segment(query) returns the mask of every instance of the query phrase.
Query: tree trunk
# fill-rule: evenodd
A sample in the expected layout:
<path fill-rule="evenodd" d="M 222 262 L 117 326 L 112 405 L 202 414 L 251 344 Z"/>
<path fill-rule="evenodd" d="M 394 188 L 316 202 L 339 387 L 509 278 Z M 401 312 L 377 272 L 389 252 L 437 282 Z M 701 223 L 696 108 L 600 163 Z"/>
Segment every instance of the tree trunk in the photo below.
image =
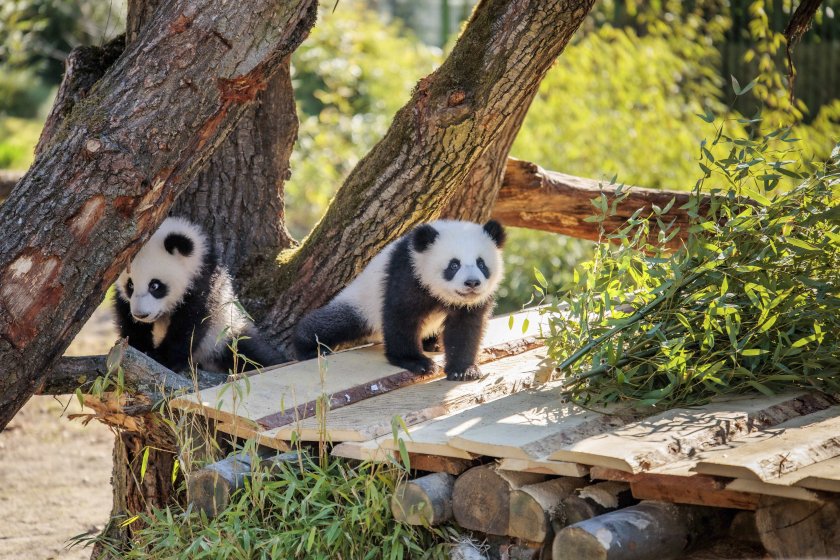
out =
<path fill-rule="evenodd" d="M 519 116 L 516 108 L 529 103 L 539 83 L 592 7 L 593 1 L 541 0 L 482 0 L 450 55 L 440 68 L 419 82 L 411 99 L 396 115 L 387 135 L 359 162 L 335 197 L 324 218 L 298 250 L 280 255 L 278 262 L 250 268 L 243 293 L 247 308 L 257 313 L 267 331 L 281 344 L 287 344 L 293 326 L 306 311 L 324 304 L 365 266 L 388 242 L 408 231 L 413 225 L 439 216 L 442 208 L 452 200 L 459 200 L 459 193 L 477 162 Z M 275 295 L 273 305 L 259 307 L 271 294 Z"/>
<path fill-rule="evenodd" d="M 215 153 L 210 161 L 184 193 L 176 201 L 171 211 L 172 215 L 187 216 L 202 226 L 216 243 L 221 261 L 236 275 L 242 264 L 251 259 L 270 259 L 295 244 L 285 225 L 284 195 L 283 187 L 290 174 L 289 161 L 297 136 L 298 122 L 290 73 L 290 57 L 286 57 L 275 75 L 268 82 L 266 90 L 261 92 L 253 106 L 248 109 L 235 129 Z"/>
<path fill-rule="evenodd" d="M 521 103 L 513 108 L 513 114 L 504 128 L 499 132 L 499 136 L 488 148 L 472 168 L 464 182 L 457 190 L 441 213 L 440 218 L 468 220 L 483 223 L 491 217 L 494 205 L 504 182 L 508 155 L 535 95 L 538 90 L 538 84 Z"/>
<path fill-rule="evenodd" d="M 0 317 L 0 361 L 6 369 L 0 380 L 0 430 L 28 399 L 103 297 L 108 286 L 165 216 L 173 202 L 220 143 L 284 59 L 303 40 L 314 21 L 317 6 L 313 0 L 301 0 L 282 4 L 260 0 L 244 4 L 181 0 L 161 6 L 152 22 L 81 102 L 77 103 L 52 140 L 0 209 Z"/>

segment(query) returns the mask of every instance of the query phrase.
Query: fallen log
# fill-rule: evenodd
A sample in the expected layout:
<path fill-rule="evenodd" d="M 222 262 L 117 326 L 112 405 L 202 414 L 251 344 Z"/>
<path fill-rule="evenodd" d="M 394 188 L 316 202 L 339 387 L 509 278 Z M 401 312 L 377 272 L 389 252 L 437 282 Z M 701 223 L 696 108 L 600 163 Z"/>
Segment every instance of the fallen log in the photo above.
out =
<path fill-rule="evenodd" d="M 568 497 L 577 489 L 585 485 L 586 481 L 582 478 L 570 477 L 560 477 L 543 482 L 524 486 L 512 492 L 510 499 L 510 518 L 508 535 L 536 543 L 542 543 L 552 535 L 552 522 L 563 499 Z"/>
<path fill-rule="evenodd" d="M 832 499 L 821 502 L 802 501 L 768 496 L 762 496 L 757 510 L 755 519 L 761 543 L 774 558 L 840 558 L 840 534 L 837 530 L 837 521 L 840 516 L 840 500 Z"/>
<path fill-rule="evenodd" d="M 630 485 L 624 482 L 606 481 L 581 488 L 575 493 L 564 498 L 558 508 L 555 525 L 559 527 L 565 527 L 606 513 L 617 509 L 629 506 L 637 502 L 632 495 Z"/>
<path fill-rule="evenodd" d="M 553 543 L 553 560 L 575 559 L 632 560 L 665 560 L 678 557 L 700 539 L 706 540 L 723 532 L 731 518 L 731 513 L 727 510 L 697 506 L 683 506 L 659 502 L 645 501 L 637 505 L 614 511 L 571 525 L 558 532 Z"/>
<path fill-rule="evenodd" d="M 268 472 L 285 463 L 296 463 L 299 459 L 298 452 L 290 452 L 264 457 L 251 453 L 242 452 L 233 454 L 222 460 L 207 466 L 193 473 L 187 475 L 187 499 L 195 511 L 203 511 L 208 518 L 214 517 L 228 506 L 234 493 L 245 486 L 245 481 L 251 477 L 258 468 Z"/>
<path fill-rule="evenodd" d="M 482 465 L 471 469 L 455 480 L 453 492 L 453 512 L 456 520 L 462 528 L 494 535 L 508 535 L 510 523 L 511 493 L 523 486 L 544 481 L 546 477 L 540 474 L 504 471 L 498 470 L 494 465 Z"/>
<path fill-rule="evenodd" d="M 597 212 L 590 202 L 604 193 L 610 205 L 615 199 L 615 187 L 596 180 L 582 178 L 546 170 L 531 162 L 508 158 L 503 184 L 495 203 L 492 216 L 507 226 L 535 229 L 557 233 L 577 238 L 596 241 L 601 240 L 600 223 L 584 221 Z M 655 206 L 661 209 L 669 208 L 658 216 L 662 224 L 668 226 L 668 234 L 678 227 L 680 231 L 665 244 L 673 249 L 679 247 L 687 235 L 689 218 L 687 209 L 683 208 L 689 201 L 690 192 L 652 189 L 626 186 L 622 191 L 629 194 L 617 205 L 615 214 L 607 218 L 603 224 L 607 235 L 624 226 L 626 221 L 639 209 L 643 209 L 641 216 L 653 215 Z M 660 230 L 656 220 L 651 220 L 649 240 L 656 243 Z M 700 209 L 707 208 L 710 198 L 706 196 Z"/>
<path fill-rule="evenodd" d="M 400 522 L 415 525 L 431 526 L 438 525 L 452 519 L 452 499 L 455 476 L 441 472 L 427 475 L 411 481 L 400 483 L 396 488 L 391 500 L 391 509 L 395 519 Z"/>

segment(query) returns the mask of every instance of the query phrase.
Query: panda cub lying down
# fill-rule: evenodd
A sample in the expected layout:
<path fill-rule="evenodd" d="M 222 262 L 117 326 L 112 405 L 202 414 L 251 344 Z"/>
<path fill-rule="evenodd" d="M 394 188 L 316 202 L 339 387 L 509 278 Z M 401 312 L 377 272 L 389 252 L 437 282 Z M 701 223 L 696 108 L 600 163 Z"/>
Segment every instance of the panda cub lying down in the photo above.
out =
<path fill-rule="evenodd" d="M 120 274 L 116 283 L 116 318 L 120 337 L 127 337 L 129 344 L 174 371 L 188 370 L 191 356 L 196 367 L 211 371 L 231 371 L 236 363 L 238 371 L 252 369 L 254 365 L 240 358 L 235 362 L 230 343 L 237 337 L 237 353 L 263 367 L 282 362 L 282 356 L 268 345 L 235 301 L 235 295 L 229 273 L 218 261 L 210 241 L 198 226 L 182 218 L 167 218 L 137 254 L 127 269 Z"/>
<path fill-rule="evenodd" d="M 498 222 L 490 221 L 483 225 L 462 221 L 439 220 L 419 226 L 384 248 L 353 281 L 327 305 L 308 314 L 297 324 L 293 341 L 298 360 L 316 357 L 319 343 L 328 347 L 357 339 L 384 340 L 386 357 L 390 363 L 418 374 L 433 371 L 434 362 L 423 354 L 423 348 L 431 349 L 442 329 L 446 377 L 451 380 L 477 379 L 481 374 L 475 363 L 483 333 L 494 303 L 494 295 L 503 274 L 502 250 L 506 232 Z"/>

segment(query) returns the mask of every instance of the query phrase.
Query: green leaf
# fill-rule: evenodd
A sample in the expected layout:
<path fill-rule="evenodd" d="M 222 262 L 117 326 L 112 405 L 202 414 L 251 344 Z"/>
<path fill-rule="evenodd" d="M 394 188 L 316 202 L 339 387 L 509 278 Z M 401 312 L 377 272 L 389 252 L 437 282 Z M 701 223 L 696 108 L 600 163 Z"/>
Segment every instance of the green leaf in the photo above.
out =
<path fill-rule="evenodd" d="M 140 473 L 140 479 L 141 483 L 144 480 L 148 464 L 149 457 L 150 451 L 150 447 L 146 446 L 143 453 L 141 466 Z"/>
<path fill-rule="evenodd" d="M 534 275 L 539 285 L 544 287 L 548 287 L 548 283 L 542 272 L 536 267 L 534 267 L 533 272 L 534 270 Z"/>
<path fill-rule="evenodd" d="M 740 86 L 738 81 L 733 74 L 732 76 L 731 74 L 731 81 L 734 92 L 736 95 L 740 95 L 743 91 Z"/>

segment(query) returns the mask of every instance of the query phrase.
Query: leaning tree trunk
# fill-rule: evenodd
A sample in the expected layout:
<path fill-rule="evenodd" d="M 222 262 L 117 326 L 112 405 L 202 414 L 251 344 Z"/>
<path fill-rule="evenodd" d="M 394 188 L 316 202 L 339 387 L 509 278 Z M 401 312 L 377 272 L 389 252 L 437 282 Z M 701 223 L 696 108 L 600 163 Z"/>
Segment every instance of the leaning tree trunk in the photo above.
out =
<path fill-rule="evenodd" d="M 84 99 L 75 105 L 51 142 L 0 209 L 0 333 L 0 361 L 5 369 L 0 377 L 0 430 L 30 397 L 125 265 L 166 215 L 170 207 L 228 133 L 285 58 L 301 43 L 316 18 L 315 0 L 300 0 L 279 4 L 265 0 L 220 4 L 206 0 L 179 0 L 161 6 L 150 23 Z"/>
<path fill-rule="evenodd" d="M 222 261 L 235 275 L 243 263 L 253 258 L 263 259 L 295 244 L 285 226 L 284 183 L 290 174 L 289 161 L 297 136 L 298 122 L 290 73 L 290 57 L 286 57 L 274 76 L 268 81 L 266 89 L 258 94 L 254 104 L 246 110 L 236 127 L 219 147 L 182 196 L 175 201 L 169 214 L 188 217 L 201 224 L 214 241 Z M 132 43 L 151 20 L 162 0 L 128 0 L 126 42 Z"/>
<path fill-rule="evenodd" d="M 459 193 L 477 162 L 506 133 L 517 128 L 511 124 L 523 116 L 518 109 L 529 104 L 539 83 L 591 9 L 594 0 L 482 0 L 476 9 L 449 57 L 438 70 L 419 82 L 409 103 L 398 112 L 386 136 L 359 162 L 335 197 L 323 219 L 298 250 L 280 255 L 279 262 L 251 268 L 243 293 L 247 305 L 258 312 L 263 326 L 282 344 L 287 344 L 294 325 L 304 312 L 323 304 L 351 279 L 385 245 L 417 223 L 437 217 L 450 200 L 460 201 Z M 268 308 L 255 306 L 269 294 L 281 294 Z"/>
<path fill-rule="evenodd" d="M 441 218 L 466 220 L 484 222 L 491 217 L 494 205 L 503 184 L 509 152 L 540 85 L 536 83 L 518 106 L 512 109 L 513 114 L 506 124 L 499 132 L 499 136 L 487 149 L 473 166 L 463 183 L 455 192 L 440 214 Z"/>

